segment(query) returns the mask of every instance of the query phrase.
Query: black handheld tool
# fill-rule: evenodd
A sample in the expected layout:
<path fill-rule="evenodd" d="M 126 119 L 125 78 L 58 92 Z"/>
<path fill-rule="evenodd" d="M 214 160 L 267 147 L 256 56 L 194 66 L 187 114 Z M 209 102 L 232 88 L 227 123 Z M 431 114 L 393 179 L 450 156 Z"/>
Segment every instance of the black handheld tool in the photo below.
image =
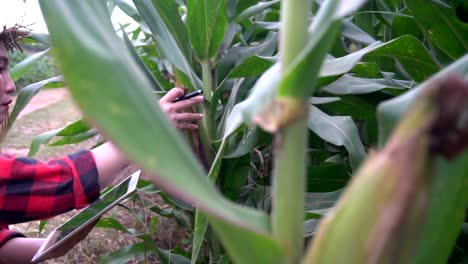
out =
<path fill-rule="evenodd" d="M 184 100 L 189 99 L 196 96 L 203 94 L 203 90 L 196 90 L 196 91 L 186 94 L 185 95 L 175 99 L 174 102 L 174 103 L 177 102 Z"/>

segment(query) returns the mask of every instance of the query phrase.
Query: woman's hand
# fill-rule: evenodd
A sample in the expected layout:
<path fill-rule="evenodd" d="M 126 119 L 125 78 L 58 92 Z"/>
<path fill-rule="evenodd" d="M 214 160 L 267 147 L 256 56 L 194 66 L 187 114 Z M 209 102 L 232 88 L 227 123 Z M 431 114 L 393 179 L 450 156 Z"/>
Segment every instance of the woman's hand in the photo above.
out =
<path fill-rule="evenodd" d="M 176 127 L 177 129 L 184 130 L 197 130 L 199 125 L 195 124 L 203 118 L 203 114 L 184 112 L 180 112 L 204 101 L 203 96 L 198 96 L 185 100 L 174 103 L 173 101 L 178 98 L 184 95 L 183 89 L 179 88 L 173 88 L 163 97 L 159 101 L 161 107 L 168 117 Z"/>
<path fill-rule="evenodd" d="M 196 130 L 198 127 L 196 123 L 204 117 L 200 114 L 196 113 L 190 113 L 178 112 L 202 102 L 203 102 L 204 98 L 199 96 L 173 103 L 175 99 L 184 95 L 183 89 L 177 88 L 173 88 L 163 97 L 159 101 L 160 105 L 165 113 L 178 129 L 185 130 Z M 99 174 L 99 185 L 101 190 L 111 184 L 119 174 L 118 173 L 126 167 L 129 163 L 125 156 L 121 153 L 119 149 L 109 142 L 91 150 L 92 151 L 96 162 L 97 169 Z"/>

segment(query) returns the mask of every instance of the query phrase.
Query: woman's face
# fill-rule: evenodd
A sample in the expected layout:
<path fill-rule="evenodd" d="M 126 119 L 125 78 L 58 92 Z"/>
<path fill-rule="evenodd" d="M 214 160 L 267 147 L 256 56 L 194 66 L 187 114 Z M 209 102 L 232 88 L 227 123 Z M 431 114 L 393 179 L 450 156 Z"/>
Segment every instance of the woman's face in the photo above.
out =
<path fill-rule="evenodd" d="M 9 110 L 9 106 L 12 101 L 12 95 L 16 88 L 10 76 L 9 69 L 9 60 L 7 55 L 7 51 L 3 43 L 0 42 L 0 123 L 4 122 L 8 115 L 7 114 Z"/>

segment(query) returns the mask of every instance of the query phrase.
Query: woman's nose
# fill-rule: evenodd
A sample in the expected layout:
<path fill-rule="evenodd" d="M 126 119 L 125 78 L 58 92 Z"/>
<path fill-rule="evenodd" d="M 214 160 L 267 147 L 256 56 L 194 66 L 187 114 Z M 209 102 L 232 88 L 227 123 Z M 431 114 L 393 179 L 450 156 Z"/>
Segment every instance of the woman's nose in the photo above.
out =
<path fill-rule="evenodd" d="M 14 83 L 9 74 L 8 74 L 6 79 L 4 79 L 5 83 L 5 93 L 10 94 L 14 93 L 16 89 L 16 87 Z"/>

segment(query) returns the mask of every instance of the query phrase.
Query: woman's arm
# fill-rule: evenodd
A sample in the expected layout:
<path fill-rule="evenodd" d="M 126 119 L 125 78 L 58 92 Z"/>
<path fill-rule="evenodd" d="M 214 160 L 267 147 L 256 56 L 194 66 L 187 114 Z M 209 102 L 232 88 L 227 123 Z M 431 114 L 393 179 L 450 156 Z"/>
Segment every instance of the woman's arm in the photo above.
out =
<path fill-rule="evenodd" d="M 33 257 L 39 248 L 45 240 L 41 238 L 12 238 L 0 248 L 0 264 L 9 264 L 13 263 L 18 264 L 26 264 L 26 263 L 30 264 Z"/>
<path fill-rule="evenodd" d="M 0 156 L 0 165 L 4 170 L 0 172 L 0 178 L 7 183 L 3 186 L 6 191 L 0 194 L 0 200 L 5 201 L 0 209 L 0 213 L 4 216 L 0 220 L 0 224 L 10 224 L 50 217 L 73 209 L 82 207 L 90 203 L 99 196 L 99 189 L 105 188 L 113 182 L 120 171 L 128 165 L 128 159 L 111 143 L 106 143 L 90 151 L 76 153 L 58 160 L 51 160 L 47 164 L 33 159 L 23 158 L 16 159 L 8 155 Z M 203 97 L 199 96 L 175 103 L 173 101 L 184 94 L 183 90 L 179 88 L 173 88 L 160 101 L 160 106 L 177 128 L 183 130 L 193 130 L 199 128 L 195 123 L 202 119 L 202 114 L 180 112 L 203 101 Z M 45 239 L 35 238 L 23 238 L 18 237 L 8 240 L 0 249 L 0 263 L 29 263 L 32 258 Z M 37 197 L 43 197 L 45 193 L 50 193 L 46 200 Z M 56 192 L 61 189 L 61 194 Z M 35 197 L 36 193 L 41 195 Z"/>
<path fill-rule="evenodd" d="M 0 155 L 0 177 L 4 191 L 0 192 L 0 212 L 2 216 L 0 220 L 0 225 L 5 225 L 47 218 L 75 209 L 79 209 L 91 203 L 99 197 L 100 189 L 105 188 L 115 180 L 119 172 L 128 165 L 128 160 L 112 143 L 106 143 L 90 151 L 81 151 L 59 159 L 53 159 L 46 163 L 31 158 L 17 158 L 7 155 Z M 196 122 L 201 119 L 201 114 L 187 113 L 180 112 L 203 101 L 203 97 L 199 96 L 175 103 L 173 101 L 184 94 L 182 89 L 174 88 L 167 93 L 160 101 L 161 108 L 179 129 L 196 129 Z"/>

